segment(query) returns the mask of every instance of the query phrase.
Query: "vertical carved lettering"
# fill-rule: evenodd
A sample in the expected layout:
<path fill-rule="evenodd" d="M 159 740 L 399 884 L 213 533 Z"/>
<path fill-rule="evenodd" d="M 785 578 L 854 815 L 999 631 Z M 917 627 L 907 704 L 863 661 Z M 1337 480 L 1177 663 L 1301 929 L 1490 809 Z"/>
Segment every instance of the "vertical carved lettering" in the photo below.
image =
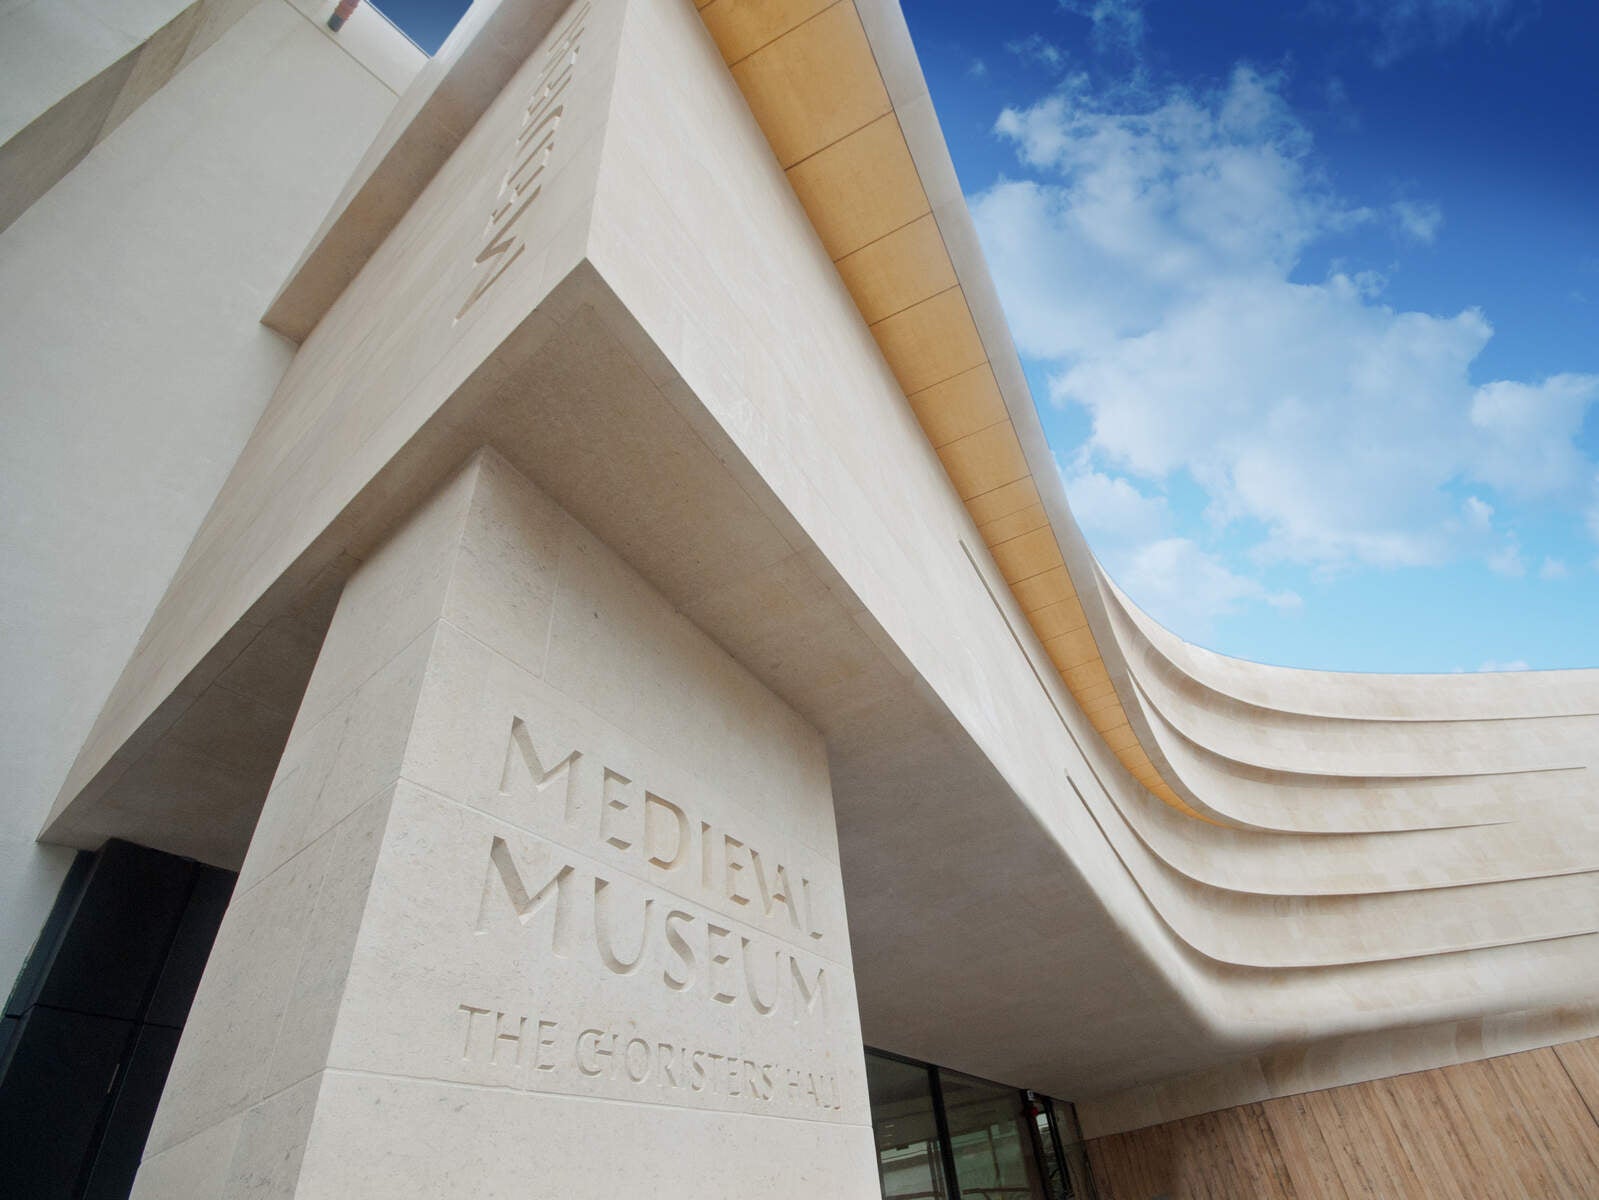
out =
<path fill-rule="evenodd" d="M 651 792 L 645 791 L 645 845 L 649 863 L 666 870 L 674 869 L 682 862 L 689 848 L 689 821 L 683 809 Z M 663 822 L 669 822 L 671 851 L 667 855 L 660 835 L 666 827 Z"/>
<path fill-rule="evenodd" d="M 475 281 L 454 319 L 462 319 L 521 256 L 527 246 L 517 226 L 542 191 L 540 179 L 555 147 L 556 133 L 565 113 L 565 103 L 556 103 L 572 79 L 589 4 L 584 4 L 571 18 L 546 52 L 544 68 L 524 109 L 522 122 L 512 145 L 511 164 L 504 177 L 490 215 L 481 250 L 474 257 Z"/>
<path fill-rule="evenodd" d="M 748 995 L 754 1008 L 762 1015 L 769 1015 L 776 1006 L 778 989 L 781 983 L 781 963 L 782 952 L 778 949 L 773 950 L 771 1001 L 763 1001 L 757 981 L 751 938 L 741 936 L 743 966 Z"/>
<path fill-rule="evenodd" d="M 723 1004 L 732 1004 L 737 998 L 737 992 L 727 990 L 718 983 L 718 971 L 726 972 L 731 961 L 731 955 L 719 947 L 719 942 L 732 937 L 731 931 L 713 923 L 707 923 L 707 938 L 710 981 L 713 999 Z"/>
<path fill-rule="evenodd" d="M 627 975 L 636 971 L 644 959 L 648 945 L 651 926 L 650 917 L 654 904 L 654 898 L 644 898 L 638 949 L 630 960 L 621 959 L 615 952 L 613 927 L 614 915 L 611 910 L 609 898 L 613 891 L 612 884 L 596 876 L 594 887 L 594 919 L 596 943 L 602 960 L 614 974 Z"/>
<path fill-rule="evenodd" d="M 576 766 L 582 756 L 574 749 L 548 769 L 544 768 L 534 745 L 530 731 L 520 717 L 513 717 L 499 788 L 501 796 L 508 797 L 515 795 L 539 797 L 561 780 L 566 785 L 562 800 L 562 816 L 569 820 L 575 809 Z"/>
<path fill-rule="evenodd" d="M 740 905 L 747 905 L 751 898 L 743 893 L 742 874 L 744 870 L 744 863 L 739 860 L 739 852 L 745 850 L 744 843 L 730 835 L 724 834 L 723 839 L 724 851 L 725 889 L 727 897 Z"/>
<path fill-rule="evenodd" d="M 681 977 L 674 975 L 671 962 L 663 971 L 663 978 L 668 987 L 675 991 L 685 991 L 693 985 L 696 961 L 695 951 L 674 923 L 692 923 L 694 919 L 692 914 L 679 909 L 672 909 L 666 916 L 664 923 L 665 939 L 669 949 L 675 956 L 682 969 Z"/>
<path fill-rule="evenodd" d="M 579 1070 L 584 1076 L 597 1077 L 606 1069 L 600 1060 L 611 1058 L 614 1054 L 615 1034 L 606 1034 L 604 1030 L 590 1028 L 584 1030 L 579 1034 L 576 1045 L 576 1056 Z"/>
<path fill-rule="evenodd" d="M 825 968 L 820 966 L 816 969 L 814 981 L 808 982 L 797 958 L 791 954 L 790 959 L 794 1020 L 797 1025 L 801 1014 L 810 1012 L 819 1005 L 824 1019 L 828 1014 L 828 1006 Z"/>
<path fill-rule="evenodd" d="M 627 849 L 632 846 L 633 840 L 618 831 L 622 818 L 633 806 L 630 791 L 632 780 L 606 767 L 604 771 L 600 820 L 600 838 L 619 849 Z"/>
<path fill-rule="evenodd" d="M 490 1063 L 496 1062 L 503 1042 L 507 1043 L 514 1048 L 514 1065 L 520 1066 L 522 1057 L 523 1041 L 526 1029 L 527 1019 L 523 1017 L 517 1017 L 516 1033 L 506 1032 L 504 1025 L 507 1014 L 500 1012 L 495 1013 L 495 1034 L 491 1046 Z"/>
<path fill-rule="evenodd" d="M 751 847 L 750 854 L 763 904 L 764 916 L 771 917 L 777 904 L 782 904 L 796 929 L 802 928 L 799 912 L 792 897 L 786 867 L 779 862 L 773 871 L 773 877 L 769 884 L 764 862 L 759 852 Z"/>
<path fill-rule="evenodd" d="M 814 902 L 811 893 L 811 880 L 802 877 L 801 884 L 806 917 L 805 924 L 811 938 L 820 941 L 824 935 L 816 924 Z"/>
<path fill-rule="evenodd" d="M 469 1060 L 471 1056 L 472 1033 L 474 1017 L 481 1015 L 487 1015 L 491 1010 L 477 1007 L 463 1003 L 458 1006 L 458 1010 L 467 1014 L 462 1056 L 463 1061 Z"/>
<path fill-rule="evenodd" d="M 509 900 L 517 920 L 524 925 L 529 925 L 545 905 L 553 900 L 554 914 L 551 943 L 553 952 L 559 957 L 570 957 L 574 935 L 571 898 L 567 895 L 574 868 L 562 865 L 534 892 L 530 892 L 505 839 L 495 836 L 492 842 L 476 930 L 478 934 L 487 933 L 489 925 L 489 914 L 496 888 Z"/>

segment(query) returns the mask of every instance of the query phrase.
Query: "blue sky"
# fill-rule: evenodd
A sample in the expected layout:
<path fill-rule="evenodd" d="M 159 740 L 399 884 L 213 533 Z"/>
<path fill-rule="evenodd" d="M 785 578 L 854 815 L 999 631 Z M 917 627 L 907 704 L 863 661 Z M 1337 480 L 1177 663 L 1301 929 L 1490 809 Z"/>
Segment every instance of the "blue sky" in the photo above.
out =
<path fill-rule="evenodd" d="M 1247 659 L 1334 669 L 1444 671 L 1492 666 L 1599 666 L 1599 96 L 1593 68 L 1599 6 L 1499 0 L 1302 0 L 1244 5 L 1168 0 L 907 1 L 908 20 L 1074 509 L 1109 571 L 1141 605 L 1185 637 Z"/>
<path fill-rule="evenodd" d="M 1330 669 L 1420 671 L 1599 666 L 1599 214 L 1599 5 L 1583 0 L 1298 0 L 1242 4 L 1152 0 L 903 0 L 907 18 L 1074 510 L 1107 569 L 1149 612 L 1188 639 L 1248 659 Z M 436 0 L 390 1 L 384 8 L 430 50 L 456 17 Z"/>

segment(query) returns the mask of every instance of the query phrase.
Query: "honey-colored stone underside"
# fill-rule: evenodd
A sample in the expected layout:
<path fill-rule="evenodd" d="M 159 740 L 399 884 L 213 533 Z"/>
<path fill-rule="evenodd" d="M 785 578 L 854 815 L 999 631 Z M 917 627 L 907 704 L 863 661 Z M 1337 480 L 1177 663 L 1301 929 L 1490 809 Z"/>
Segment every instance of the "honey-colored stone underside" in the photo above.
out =
<path fill-rule="evenodd" d="M 1152 763 L 1118 698 L 1055 536 L 853 0 L 697 0 L 700 13 L 807 213 L 1009 587 L 1073 697 L 1120 762 L 1154 795 L 1189 816 L 1205 819 L 1181 799 Z"/>

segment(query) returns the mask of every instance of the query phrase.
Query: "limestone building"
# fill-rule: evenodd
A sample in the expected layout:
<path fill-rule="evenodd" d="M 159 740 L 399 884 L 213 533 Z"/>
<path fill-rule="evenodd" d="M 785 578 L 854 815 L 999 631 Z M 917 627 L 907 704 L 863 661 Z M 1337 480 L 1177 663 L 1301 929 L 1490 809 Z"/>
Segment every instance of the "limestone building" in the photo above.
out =
<path fill-rule="evenodd" d="M 431 60 L 365 5 L 335 34 L 322 0 L 26 0 L 0 9 L 0 273 L 6 786 L 0 798 L 0 976 L 10 983 L 0 1073 L 0 1193 L 30 1197 L 721 1197 L 1592 1196 L 1599 1193 L 1599 671 L 1438 678 L 1335 675 L 1254 666 L 1186 645 L 1144 616 L 1098 569 L 1068 510 L 895 0 L 479 0 Z"/>

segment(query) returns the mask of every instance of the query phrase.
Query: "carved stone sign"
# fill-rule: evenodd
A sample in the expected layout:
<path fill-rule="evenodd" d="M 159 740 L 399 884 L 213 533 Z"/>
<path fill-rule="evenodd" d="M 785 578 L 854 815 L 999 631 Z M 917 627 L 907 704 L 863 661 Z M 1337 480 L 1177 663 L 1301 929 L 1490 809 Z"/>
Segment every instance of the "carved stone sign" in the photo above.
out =
<path fill-rule="evenodd" d="M 363 1067 L 499 1087 L 831 1120 L 860 1121 L 846 1097 L 863 1095 L 858 1026 L 836 864 L 799 839 L 794 821 L 768 821 L 711 782 L 719 773 L 657 752 L 472 639 L 442 626 L 417 714 L 406 776 L 395 792 L 383 862 L 374 881 L 369 922 L 352 971 L 352 991 L 392 995 L 395 1005 L 360 1027 Z M 421 1022 L 390 1018 L 403 1009 Z"/>
<path fill-rule="evenodd" d="M 473 260 L 472 288 L 454 317 L 460 321 L 527 249 L 523 234 L 524 218 L 542 191 L 544 174 L 555 148 L 556 135 L 567 108 L 566 94 L 579 56 L 580 46 L 590 5 L 584 2 L 565 20 L 541 55 L 542 69 L 526 103 L 507 159 L 508 165 L 489 217 L 481 248 Z"/>

